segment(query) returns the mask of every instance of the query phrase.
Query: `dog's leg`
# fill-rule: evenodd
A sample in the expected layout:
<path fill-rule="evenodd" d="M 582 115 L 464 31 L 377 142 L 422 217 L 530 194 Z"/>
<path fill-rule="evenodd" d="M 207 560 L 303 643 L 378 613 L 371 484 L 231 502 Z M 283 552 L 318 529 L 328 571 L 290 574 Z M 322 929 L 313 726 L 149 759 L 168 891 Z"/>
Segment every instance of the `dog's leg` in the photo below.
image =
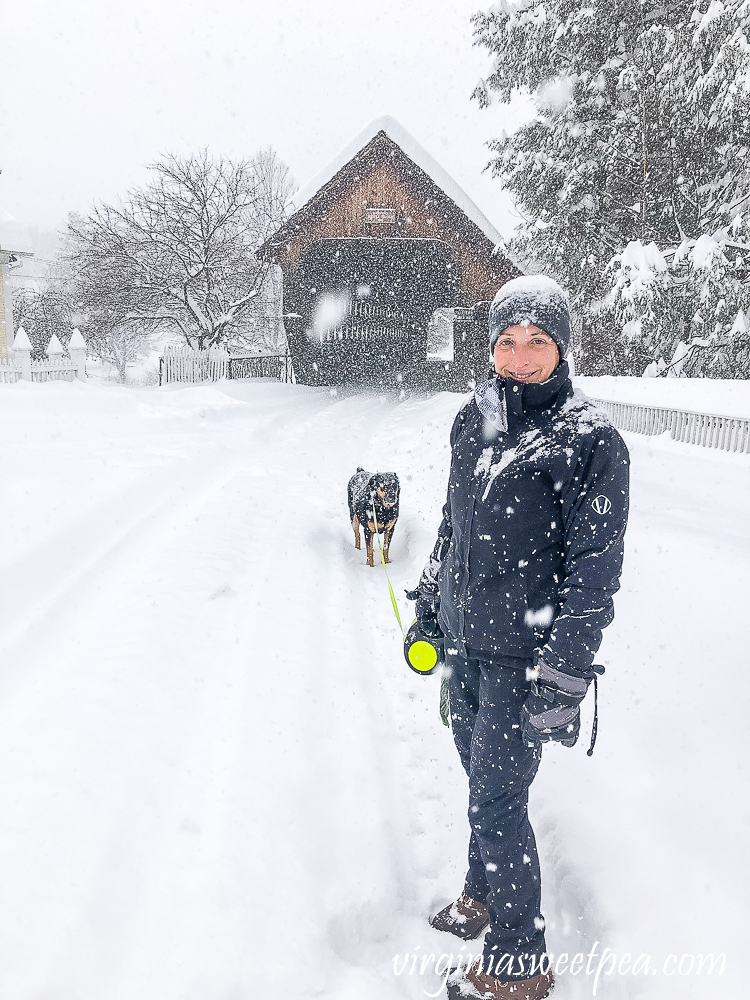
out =
<path fill-rule="evenodd" d="M 356 514 L 353 514 L 352 519 L 352 527 L 354 531 L 355 539 L 355 547 L 358 551 L 361 549 L 360 528 L 360 523 L 358 518 Z"/>
<path fill-rule="evenodd" d="M 384 531 L 384 542 L 383 546 L 384 554 L 384 560 L 387 564 L 390 562 L 389 555 L 389 550 L 390 544 L 395 528 L 395 521 L 391 521 Z"/>
<path fill-rule="evenodd" d="M 367 558 L 367 566 L 374 567 L 373 546 L 373 534 L 368 525 L 364 524 L 363 526 L 364 530 Z"/>

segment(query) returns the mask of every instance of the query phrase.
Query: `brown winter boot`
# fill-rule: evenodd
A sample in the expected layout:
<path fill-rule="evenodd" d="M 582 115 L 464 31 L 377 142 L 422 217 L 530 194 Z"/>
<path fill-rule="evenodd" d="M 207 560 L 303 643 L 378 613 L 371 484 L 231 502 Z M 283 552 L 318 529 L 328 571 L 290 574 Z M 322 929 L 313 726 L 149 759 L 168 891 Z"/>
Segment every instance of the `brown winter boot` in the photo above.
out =
<path fill-rule="evenodd" d="M 551 972 L 541 973 L 531 978 L 523 980 L 503 981 L 484 973 L 482 958 L 465 969 L 457 969 L 455 975 L 450 977 L 447 982 L 447 992 L 448 1000 L 500 1000 L 541 1000 L 548 997 L 554 985 L 554 979 Z"/>
<path fill-rule="evenodd" d="M 463 892 L 458 900 L 439 911 L 429 921 L 430 925 L 439 930 L 449 932 L 464 940 L 471 940 L 477 938 L 489 923 L 489 913 L 486 904 L 473 900 Z"/>

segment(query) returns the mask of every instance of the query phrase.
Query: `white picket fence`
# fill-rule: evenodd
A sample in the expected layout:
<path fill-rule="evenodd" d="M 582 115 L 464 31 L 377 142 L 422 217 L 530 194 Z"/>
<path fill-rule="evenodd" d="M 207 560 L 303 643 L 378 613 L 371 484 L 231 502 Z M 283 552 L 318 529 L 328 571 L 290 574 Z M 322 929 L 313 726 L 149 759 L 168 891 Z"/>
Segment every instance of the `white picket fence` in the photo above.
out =
<path fill-rule="evenodd" d="M 78 366 L 66 358 L 51 357 L 43 361 L 36 361 L 30 360 L 28 381 L 36 382 L 61 381 L 75 381 L 78 371 Z M 0 358 L 0 383 L 7 383 L 16 382 L 24 379 L 24 370 L 22 364 L 14 360 Z"/>
<path fill-rule="evenodd" d="M 86 356 L 86 346 L 79 331 L 75 330 L 68 346 L 68 356 L 63 355 L 65 350 L 57 337 L 53 335 L 46 349 L 47 358 L 43 360 L 31 360 L 32 346 L 23 328 L 19 327 L 11 350 L 6 354 L 0 354 L 0 383 L 14 383 L 22 380 L 34 382 L 71 381 L 77 379 L 86 380 L 85 360 Z"/>
<path fill-rule="evenodd" d="M 0 354 L 0 384 L 5 383 L 14 383 L 21 378 L 21 367 L 13 361 L 11 357 Z"/>
<path fill-rule="evenodd" d="M 592 400 L 607 413 L 615 427 L 622 430 L 649 435 L 657 435 L 668 431 L 672 438 L 678 441 L 734 452 L 750 452 L 750 420 L 719 415 L 610 401 L 596 398 Z"/>
<path fill-rule="evenodd" d="M 204 350 L 195 350 L 185 347 L 166 347 L 160 365 L 160 383 L 179 382 L 195 383 L 206 381 L 214 381 L 226 377 L 229 358 L 229 352 L 221 347 Z"/>
<path fill-rule="evenodd" d="M 293 380 L 289 354 L 230 354 L 224 347 L 216 347 L 203 350 L 172 346 L 166 348 L 160 360 L 159 373 L 159 384 L 174 382 L 196 383 L 221 379 L 271 378 L 286 382 Z"/>

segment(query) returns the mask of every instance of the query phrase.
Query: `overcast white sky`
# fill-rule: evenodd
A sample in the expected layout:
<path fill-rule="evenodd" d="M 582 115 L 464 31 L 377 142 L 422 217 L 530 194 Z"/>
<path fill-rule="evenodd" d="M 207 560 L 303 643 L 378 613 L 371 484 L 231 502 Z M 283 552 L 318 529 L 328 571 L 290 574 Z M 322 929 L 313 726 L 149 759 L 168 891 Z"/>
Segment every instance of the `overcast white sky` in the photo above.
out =
<path fill-rule="evenodd" d="M 314 175 L 376 115 L 391 114 L 443 165 L 503 233 L 514 224 L 510 202 L 488 173 L 481 175 L 489 155 L 484 143 L 517 120 L 521 112 L 496 106 L 483 112 L 469 98 L 478 78 L 489 71 L 489 54 L 472 46 L 470 15 L 483 4 L 467 0 L 183 0 L 0 0 L 0 204 L 26 226 L 60 227 L 68 211 L 85 211 L 95 199 L 109 201 L 146 179 L 145 165 L 165 152 L 188 152 L 203 146 L 237 159 L 270 144 L 287 163 L 299 185 Z"/>

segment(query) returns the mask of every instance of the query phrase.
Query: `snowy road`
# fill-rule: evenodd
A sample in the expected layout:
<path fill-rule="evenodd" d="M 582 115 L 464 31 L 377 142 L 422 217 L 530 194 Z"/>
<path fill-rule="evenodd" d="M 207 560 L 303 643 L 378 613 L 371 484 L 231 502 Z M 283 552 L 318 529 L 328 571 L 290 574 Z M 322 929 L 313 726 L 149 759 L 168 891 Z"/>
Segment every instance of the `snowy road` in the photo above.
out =
<path fill-rule="evenodd" d="M 432 541 L 446 484 L 448 430 L 460 397 L 405 402 L 269 384 L 165 390 L 22 384 L 1 387 L 2 440 L 3 598 L 0 613 L 0 996 L 20 1000 L 235 1000 L 324 997 L 328 1000 L 384 1000 L 439 992 L 434 959 L 423 974 L 394 973 L 394 956 L 451 952 L 451 943 L 425 925 L 425 915 L 460 889 L 465 849 L 465 789 L 450 738 L 437 715 L 437 684 L 406 671 L 382 571 L 353 549 L 344 488 L 356 466 L 397 470 L 402 480 L 402 513 L 392 546 L 392 579 L 397 595 L 414 582 Z M 543 851 L 548 945 L 553 952 L 588 953 L 596 940 L 617 954 L 651 955 L 647 972 L 599 975 L 597 997 L 722 997 L 741 980 L 748 879 L 743 865 L 748 790 L 743 729 L 748 699 L 746 627 L 750 546 L 747 512 L 750 459 L 629 436 L 633 459 L 633 510 L 623 591 L 600 658 L 609 666 L 601 689 L 600 736 L 595 755 L 550 748 L 533 791 L 532 816 Z M 665 973 L 668 954 L 726 953 L 725 975 Z M 561 975 L 558 998 L 591 997 L 595 977 Z"/>

